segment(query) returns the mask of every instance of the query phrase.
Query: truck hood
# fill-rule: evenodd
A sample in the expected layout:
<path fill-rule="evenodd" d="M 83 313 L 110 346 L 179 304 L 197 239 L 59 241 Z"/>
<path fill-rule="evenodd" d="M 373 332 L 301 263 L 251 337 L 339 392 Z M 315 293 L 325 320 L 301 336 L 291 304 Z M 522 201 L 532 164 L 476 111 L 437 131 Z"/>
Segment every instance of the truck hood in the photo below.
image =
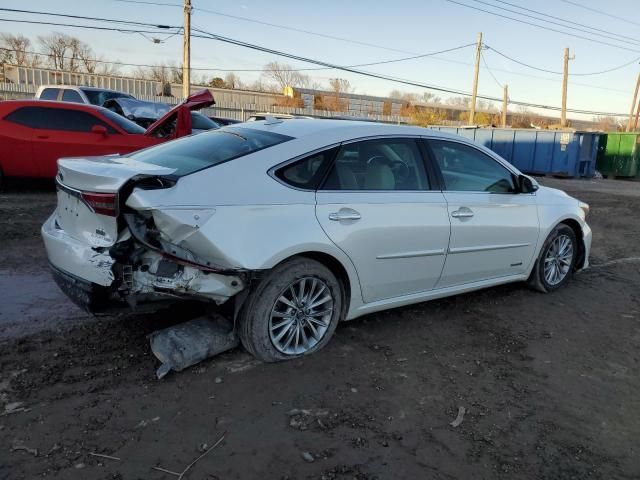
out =
<path fill-rule="evenodd" d="M 127 181 L 136 176 L 163 176 L 172 174 L 176 170 L 137 161 L 130 158 L 117 155 L 112 156 L 65 158 L 58 160 L 58 179 L 63 185 L 83 191 L 100 192 L 117 192 Z"/>

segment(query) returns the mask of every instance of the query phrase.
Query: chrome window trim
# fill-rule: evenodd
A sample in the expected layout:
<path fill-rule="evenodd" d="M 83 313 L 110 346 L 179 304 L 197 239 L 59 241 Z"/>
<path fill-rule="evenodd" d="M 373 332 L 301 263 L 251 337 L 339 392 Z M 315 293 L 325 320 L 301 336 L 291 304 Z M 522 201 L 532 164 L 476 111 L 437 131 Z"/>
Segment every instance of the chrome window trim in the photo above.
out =
<path fill-rule="evenodd" d="M 324 146 L 289 159 L 282 162 L 272 167 L 267 170 L 267 175 L 284 186 L 291 189 L 303 192 L 315 192 L 317 189 L 307 189 L 294 186 L 282 180 L 275 174 L 276 170 L 283 168 L 298 161 L 303 160 L 308 157 L 340 146 L 342 142 L 339 142 Z"/>

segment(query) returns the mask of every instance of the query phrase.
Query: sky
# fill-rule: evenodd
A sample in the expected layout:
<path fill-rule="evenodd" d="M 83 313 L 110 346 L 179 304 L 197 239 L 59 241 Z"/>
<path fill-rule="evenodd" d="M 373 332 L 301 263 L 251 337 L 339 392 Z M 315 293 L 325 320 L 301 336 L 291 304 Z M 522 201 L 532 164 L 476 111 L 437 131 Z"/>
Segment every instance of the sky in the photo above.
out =
<path fill-rule="evenodd" d="M 559 30 L 566 30 L 552 23 L 561 21 L 546 17 L 547 21 L 541 22 L 502 10 L 506 8 L 534 15 L 513 6 L 520 6 L 576 23 L 575 27 L 588 32 L 573 31 L 579 38 L 495 16 L 445 0 L 400 0 L 388 1 L 338 0 L 309 1 L 301 0 L 240 0 L 223 2 L 219 0 L 191 0 L 194 7 L 192 25 L 202 30 L 275 49 L 340 65 L 350 65 L 394 59 L 438 51 L 474 43 L 478 32 L 482 32 L 485 44 L 491 48 L 483 52 L 479 81 L 479 94 L 502 98 L 503 84 L 508 84 L 511 99 L 539 104 L 561 106 L 562 75 L 534 70 L 501 57 L 492 48 L 523 63 L 554 72 L 562 72 L 564 47 L 569 47 L 575 59 L 570 62 L 570 73 L 577 74 L 602 71 L 637 60 L 625 68 L 599 75 L 571 75 L 569 79 L 568 107 L 577 109 L 629 113 L 634 85 L 640 69 L 640 6 L 638 0 L 611 0 L 605 3 L 598 0 L 538 0 L 534 2 L 522 0 L 483 0 L 454 0 L 464 4 Z M 158 45 L 140 35 L 8 22 L 1 21 L 0 32 L 21 33 L 35 40 L 38 35 L 59 31 L 79 37 L 106 59 L 132 63 L 154 64 L 170 62 L 180 64 L 182 56 L 182 39 L 178 35 Z M 1 0 L 0 7 L 90 16 L 174 25 L 182 25 L 181 0 L 156 0 L 173 6 L 148 5 L 112 0 Z M 444 54 L 407 61 L 367 67 L 368 71 L 469 92 L 472 87 L 475 50 L 472 46 Z M 314 66 L 216 41 L 194 38 L 192 42 L 192 68 L 260 69 L 268 62 L 276 60 L 288 63 L 296 69 Z M 306 72 L 325 85 L 331 77 L 347 78 L 356 93 L 386 96 L 392 89 L 420 93 L 428 90 L 343 72 L 324 71 Z M 221 13 L 349 39 L 344 41 L 274 27 L 219 15 Z M 45 19 L 49 17 L 0 12 L 0 19 Z M 241 79 L 249 84 L 259 77 L 259 73 L 239 72 Z M 621 18 L 612 18 L 587 8 L 609 12 Z M 224 76 L 225 71 L 210 71 L 209 76 Z M 597 37 L 591 27 L 599 29 L 602 35 L 613 38 Z M 64 23 L 77 23 L 68 19 L 57 19 Z M 448 94 L 433 92 L 444 99 Z M 587 37 L 610 45 L 589 41 Z"/>

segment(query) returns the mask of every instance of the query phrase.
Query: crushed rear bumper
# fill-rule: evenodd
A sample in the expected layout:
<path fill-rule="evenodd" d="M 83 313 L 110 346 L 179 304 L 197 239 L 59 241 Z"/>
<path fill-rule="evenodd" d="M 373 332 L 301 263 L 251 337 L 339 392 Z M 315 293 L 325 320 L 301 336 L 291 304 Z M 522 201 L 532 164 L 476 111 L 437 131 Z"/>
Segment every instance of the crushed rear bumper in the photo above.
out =
<path fill-rule="evenodd" d="M 81 308 L 92 313 L 104 312 L 110 304 L 110 289 L 87 281 L 73 275 L 58 268 L 54 265 L 50 264 L 51 269 L 54 280 L 58 286 L 68 297 L 72 301 Z"/>

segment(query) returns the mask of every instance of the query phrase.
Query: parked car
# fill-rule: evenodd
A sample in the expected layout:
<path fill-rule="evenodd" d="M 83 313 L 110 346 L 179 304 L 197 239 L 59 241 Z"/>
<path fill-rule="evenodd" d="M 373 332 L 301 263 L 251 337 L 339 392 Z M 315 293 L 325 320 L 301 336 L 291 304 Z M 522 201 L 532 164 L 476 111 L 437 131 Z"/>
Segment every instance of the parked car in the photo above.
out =
<path fill-rule="evenodd" d="M 247 122 L 265 120 L 269 117 L 279 119 L 310 119 L 313 117 L 297 115 L 281 113 L 258 112 L 250 116 L 247 120 Z"/>
<path fill-rule="evenodd" d="M 242 122 L 239 120 L 222 117 L 214 116 L 209 116 L 208 118 L 215 122 L 219 125 L 221 126 L 230 125 Z"/>
<path fill-rule="evenodd" d="M 103 106 L 133 121 L 142 127 L 146 129 L 159 118 L 173 107 L 169 104 L 158 102 L 148 102 L 135 99 L 123 98 L 114 98 L 105 102 Z M 211 129 L 219 128 L 221 125 L 212 120 L 208 117 L 196 111 L 191 111 L 192 133 L 201 133 Z"/>
<path fill-rule="evenodd" d="M 558 190 L 542 187 L 487 148 L 457 136 L 420 128 L 360 122 L 273 119 L 230 126 L 121 157 L 60 159 L 57 209 L 41 229 L 56 281 L 72 300 L 92 311 L 164 300 L 199 299 L 217 304 L 232 302 L 241 341 L 248 351 L 264 361 L 286 360 L 317 351 L 326 344 L 340 321 L 383 310 L 511 282 L 526 281 L 541 292 L 553 291 L 568 282 L 574 270 L 587 267 L 592 234 L 585 220 L 589 206 Z"/>
<path fill-rule="evenodd" d="M 56 161 L 61 157 L 124 154 L 155 145 L 164 141 L 191 134 L 192 128 L 191 110 L 210 105 L 214 100 L 207 89 L 193 95 L 166 113 L 146 130 L 127 119 L 105 108 L 82 104 L 33 100 L 25 100 L 0 102 L 0 186 L 4 177 L 37 177 L 54 178 L 57 171 Z"/>
<path fill-rule="evenodd" d="M 61 101 L 66 102 L 89 104 L 101 106 L 108 100 L 116 98 L 136 99 L 131 95 L 123 92 L 107 89 L 94 87 L 65 85 L 44 85 L 39 87 L 34 98 L 41 100 Z"/>

